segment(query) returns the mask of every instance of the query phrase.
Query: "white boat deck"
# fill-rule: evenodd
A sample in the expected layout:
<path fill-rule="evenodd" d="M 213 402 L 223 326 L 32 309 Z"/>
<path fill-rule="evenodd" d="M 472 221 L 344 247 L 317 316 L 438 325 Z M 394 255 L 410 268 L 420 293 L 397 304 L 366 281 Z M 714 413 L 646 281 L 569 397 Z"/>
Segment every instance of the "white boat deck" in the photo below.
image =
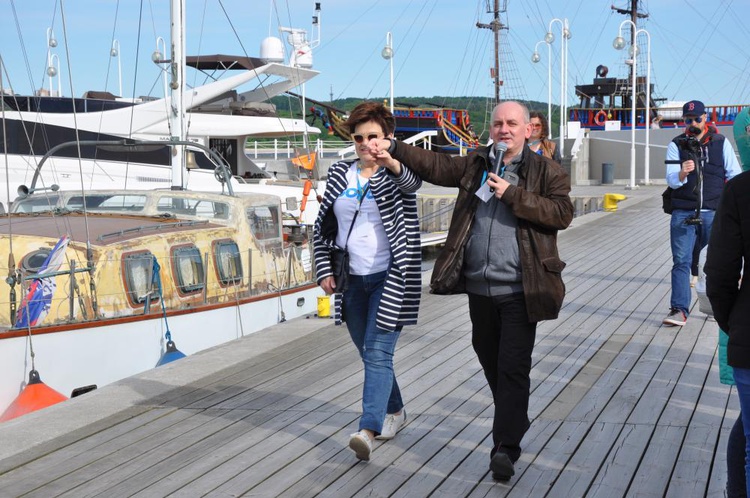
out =
<path fill-rule="evenodd" d="M 19 419 L 0 424 L 0 496 L 409 496 L 479 497 L 484 496 L 616 497 L 624 496 L 723 497 L 726 439 L 739 410 L 736 395 L 718 380 L 716 323 L 695 309 L 685 327 L 663 327 L 660 322 L 668 308 L 670 256 L 668 236 L 669 217 L 660 211 L 660 186 L 625 192 L 620 188 L 587 187 L 574 195 L 599 195 L 609 190 L 630 196 L 616 213 L 597 213 L 574 219 L 573 226 L 560 234 L 560 248 L 566 267 L 567 296 L 559 319 L 540 324 L 533 359 L 530 413 L 533 423 L 524 440 L 516 476 L 508 483 L 493 482 L 488 470 L 492 408 L 491 397 L 470 343 L 470 324 L 465 296 L 424 296 L 419 325 L 403 330 L 395 364 L 410 420 L 394 440 L 376 444 L 370 463 L 358 462 L 346 447 L 349 434 L 355 431 L 361 402 L 362 365 L 344 329 L 317 317 L 287 322 Z"/>

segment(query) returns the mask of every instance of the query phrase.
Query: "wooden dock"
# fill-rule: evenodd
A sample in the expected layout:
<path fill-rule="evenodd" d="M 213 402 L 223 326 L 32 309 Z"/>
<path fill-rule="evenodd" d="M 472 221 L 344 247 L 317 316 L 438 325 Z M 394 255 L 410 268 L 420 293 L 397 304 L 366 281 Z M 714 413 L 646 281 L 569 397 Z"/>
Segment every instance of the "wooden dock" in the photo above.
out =
<path fill-rule="evenodd" d="M 685 327 L 662 327 L 661 322 L 669 308 L 669 217 L 660 210 L 662 186 L 631 192 L 616 213 L 596 213 L 574 220 L 573 226 L 559 235 L 568 295 L 559 319 L 540 324 L 533 359 L 530 415 L 533 419 L 514 478 L 507 483 L 493 482 L 488 470 L 492 409 L 490 393 L 470 343 L 470 324 L 465 296 L 424 296 L 419 325 L 403 330 L 396 356 L 396 369 L 410 420 L 394 440 L 376 443 L 371 462 L 358 462 L 347 447 L 349 434 L 356 431 L 361 399 L 362 366 L 345 329 L 319 317 L 289 322 L 123 381 L 26 417 L 0 424 L 0 497 L 103 496 L 242 496 L 515 497 L 724 496 L 726 438 L 739 412 L 736 394 L 718 380 L 716 323 L 695 309 Z"/>

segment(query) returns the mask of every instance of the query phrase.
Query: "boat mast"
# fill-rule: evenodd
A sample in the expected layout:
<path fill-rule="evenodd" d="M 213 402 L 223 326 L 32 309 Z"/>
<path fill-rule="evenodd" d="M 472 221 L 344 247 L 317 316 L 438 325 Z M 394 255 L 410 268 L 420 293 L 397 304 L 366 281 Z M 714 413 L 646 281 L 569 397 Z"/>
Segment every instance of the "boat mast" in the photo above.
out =
<path fill-rule="evenodd" d="M 172 141 L 186 141 L 185 116 L 183 97 L 185 66 L 185 42 L 184 38 L 185 24 L 185 0 L 171 0 L 171 51 L 170 72 L 171 78 L 170 87 L 171 91 L 169 121 Z M 172 190 L 184 190 L 187 178 L 184 155 L 185 151 L 184 145 L 174 145 L 172 149 Z"/>
<path fill-rule="evenodd" d="M 506 11 L 507 4 L 507 0 L 504 0 L 502 11 L 500 8 L 500 0 L 494 0 L 494 8 L 490 10 L 489 3 L 490 0 L 487 0 L 487 11 L 493 13 L 493 21 L 488 24 L 476 22 L 476 26 L 481 29 L 488 29 L 493 31 L 494 39 L 494 76 L 495 104 L 500 103 L 500 87 L 504 83 L 500 78 L 500 29 L 509 29 L 504 25 L 500 19 L 500 13 Z"/>

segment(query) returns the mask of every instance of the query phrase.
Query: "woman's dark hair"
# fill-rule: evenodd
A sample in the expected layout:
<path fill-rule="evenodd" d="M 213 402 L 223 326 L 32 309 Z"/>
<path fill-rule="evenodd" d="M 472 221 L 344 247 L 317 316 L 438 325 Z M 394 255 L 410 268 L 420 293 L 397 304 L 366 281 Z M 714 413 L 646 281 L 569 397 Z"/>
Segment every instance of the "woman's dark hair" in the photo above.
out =
<path fill-rule="evenodd" d="M 541 129 L 540 139 L 545 140 L 549 135 L 549 128 L 547 120 L 545 116 L 541 112 L 537 111 L 529 111 L 530 118 L 538 118 L 540 121 L 542 126 Z"/>
<path fill-rule="evenodd" d="M 369 121 L 373 121 L 379 124 L 386 136 L 393 134 L 395 130 L 395 119 L 391 113 L 383 104 L 375 102 L 362 102 L 355 107 L 349 115 L 348 119 L 344 123 L 350 133 L 353 133 L 356 127 L 361 124 Z"/>

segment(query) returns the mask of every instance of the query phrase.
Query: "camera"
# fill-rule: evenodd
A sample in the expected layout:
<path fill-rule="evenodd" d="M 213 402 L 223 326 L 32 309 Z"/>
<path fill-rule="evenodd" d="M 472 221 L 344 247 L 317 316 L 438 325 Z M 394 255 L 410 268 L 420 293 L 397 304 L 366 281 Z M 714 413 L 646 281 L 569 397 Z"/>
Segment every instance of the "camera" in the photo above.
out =
<path fill-rule="evenodd" d="M 679 148 L 684 151 L 697 157 L 700 157 L 702 154 L 700 141 L 696 137 L 689 135 L 679 138 L 676 142 Z"/>

